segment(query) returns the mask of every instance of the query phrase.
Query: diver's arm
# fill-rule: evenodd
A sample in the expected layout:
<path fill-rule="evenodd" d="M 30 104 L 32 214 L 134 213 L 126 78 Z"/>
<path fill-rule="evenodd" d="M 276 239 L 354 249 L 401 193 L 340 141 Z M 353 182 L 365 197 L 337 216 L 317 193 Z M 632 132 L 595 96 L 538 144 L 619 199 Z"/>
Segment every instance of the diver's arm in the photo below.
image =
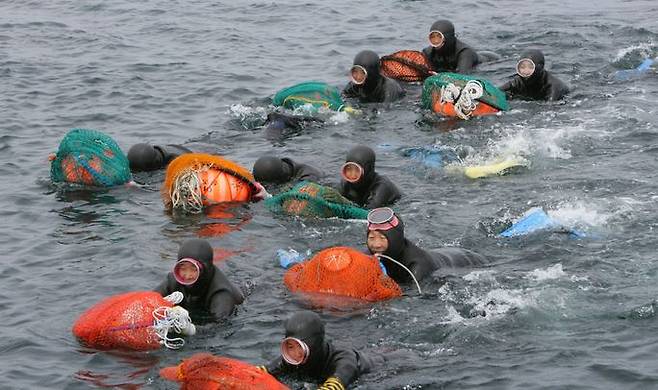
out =
<path fill-rule="evenodd" d="M 465 74 L 473 73 L 472 72 L 477 64 L 478 60 L 477 54 L 474 50 L 470 49 L 465 49 L 459 53 L 458 61 L 456 68 L 456 73 Z"/>
<path fill-rule="evenodd" d="M 221 319 L 229 316 L 233 311 L 236 305 L 234 297 L 229 291 L 223 290 L 213 294 L 208 309 L 216 319 Z"/>

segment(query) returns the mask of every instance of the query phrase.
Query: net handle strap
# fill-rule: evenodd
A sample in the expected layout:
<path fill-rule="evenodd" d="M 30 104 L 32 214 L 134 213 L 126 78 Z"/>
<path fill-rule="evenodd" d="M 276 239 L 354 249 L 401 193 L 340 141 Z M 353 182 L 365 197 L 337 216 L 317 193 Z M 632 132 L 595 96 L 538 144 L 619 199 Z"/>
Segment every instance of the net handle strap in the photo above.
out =
<path fill-rule="evenodd" d="M 382 254 L 375 254 L 376 257 L 382 257 L 387 259 L 393 262 L 401 267 L 408 272 L 411 277 L 415 283 L 419 293 L 420 294 L 422 295 L 422 291 L 418 281 L 411 270 L 403 264 L 396 260 L 386 255 Z"/>

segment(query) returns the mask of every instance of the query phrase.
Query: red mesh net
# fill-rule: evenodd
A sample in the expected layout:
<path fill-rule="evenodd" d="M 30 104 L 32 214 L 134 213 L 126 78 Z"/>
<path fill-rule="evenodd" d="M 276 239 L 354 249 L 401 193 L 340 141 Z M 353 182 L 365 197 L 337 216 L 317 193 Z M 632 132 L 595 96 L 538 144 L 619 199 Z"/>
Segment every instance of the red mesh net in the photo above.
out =
<path fill-rule="evenodd" d="M 355 249 L 347 247 L 335 247 L 323 250 L 308 261 L 295 265 L 287 271 L 284 277 L 284 282 L 291 292 L 308 293 L 317 294 L 317 293 L 348 297 L 373 302 L 401 296 L 401 290 L 395 281 L 384 274 L 377 259 L 373 256 L 369 256 Z"/>
<path fill-rule="evenodd" d="M 453 103 L 447 102 L 441 102 L 441 96 L 440 91 L 432 91 L 432 103 L 431 107 L 432 111 L 437 114 L 442 115 L 448 117 L 459 117 L 456 111 Z M 480 116 L 493 115 L 501 111 L 496 108 L 481 101 L 477 101 L 477 105 L 475 109 L 469 114 L 476 117 Z"/>
<path fill-rule="evenodd" d="M 281 390 L 289 389 L 269 374 L 249 364 L 236 360 L 224 357 L 220 357 L 207 353 L 198 353 L 185 360 L 177 366 L 163 368 L 160 372 L 160 377 L 181 383 L 180 390 L 217 390 L 221 389 L 232 390 L 248 390 L 252 389 L 261 390 Z"/>
<path fill-rule="evenodd" d="M 73 327 L 73 334 L 84 344 L 95 349 L 113 349 L 152 350 L 161 348 L 160 340 L 151 327 L 154 323 L 153 312 L 157 307 L 172 307 L 173 304 L 164 299 L 160 294 L 150 291 L 141 291 L 125 293 L 110 297 L 96 304 L 86 311 L 78 318 Z"/>
<path fill-rule="evenodd" d="M 404 50 L 382 57 L 380 60 L 381 71 L 383 75 L 395 79 L 407 82 L 419 82 L 432 75 L 432 66 L 422 52 L 410 50 Z"/>

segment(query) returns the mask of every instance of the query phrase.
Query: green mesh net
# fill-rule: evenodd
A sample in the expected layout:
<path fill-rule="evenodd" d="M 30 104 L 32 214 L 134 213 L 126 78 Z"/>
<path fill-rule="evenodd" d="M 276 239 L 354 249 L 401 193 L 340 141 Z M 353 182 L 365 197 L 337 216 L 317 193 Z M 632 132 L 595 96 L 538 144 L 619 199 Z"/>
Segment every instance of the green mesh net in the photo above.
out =
<path fill-rule="evenodd" d="M 305 217 L 326 218 L 336 217 L 346 219 L 366 219 L 369 211 L 359 207 L 344 197 L 335 189 L 310 182 L 304 181 L 299 183 L 288 191 L 269 198 L 265 202 L 266 207 L 274 212 Z"/>
<path fill-rule="evenodd" d="M 325 107 L 335 111 L 341 111 L 344 107 L 344 103 L 339 90 L 334 86 L 321 82 L 310 81 L 297 84 L 279 91 L 273 96 L 273 104 L 276 106 L 282 106 L 289 109 L 293 109 L 309 104 L 316 108 Z"/>
<path fill-rule="evenodd" d="M 131 180 L 129 165 L 128 159 L 113 139 L 101 132 L 87 129 L 71 129 L 62 140 L 55 157 L 51 162 L 51 179 L 55 182 L 64 182 L 94 186 L 107 187 L 122 184 Z"/>
<path fill-rule="evenodd" d="M 423 108 L 427 109 L 431 109 L 432 101 L 432 92 L 438 90 L 447 85 L 453 84 L 461 90 L 470 80 L 475 80 L 480 82 L 484 90 L 483 95 L 477 99 L 499 110 L 504 111 L 509 109 L 505 93 L 500 90 L 487 80 L 482 78 L 459 74 L 446 72 L 437 74 L 426 79 L 423 86 L 421 101 Z"/>

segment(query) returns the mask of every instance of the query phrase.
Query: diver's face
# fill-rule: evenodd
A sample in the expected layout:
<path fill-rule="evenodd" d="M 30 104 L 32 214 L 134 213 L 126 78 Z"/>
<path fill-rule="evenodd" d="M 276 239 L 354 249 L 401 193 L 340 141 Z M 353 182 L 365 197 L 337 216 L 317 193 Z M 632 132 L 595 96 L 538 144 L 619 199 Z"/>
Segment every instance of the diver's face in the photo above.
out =
<path fill-rule="evenodd" d="M 284 353 L 285 353 L 293 360 L 297 362 L 302 362 L 306 359 L 305 352 L 300 344 L 291 340 L 285 340 L 283 344 Z"/>
<path fill-rule="evenodd" d="M 350 74 L 351 79 L 353 83 L 357 85 L 361 85 L 364 84 L 367 78 L 367 73 L 366 69 L 362 66 L 358 65 L 354 65 L 351 69 Z"/>
<path fill-rule="evenodd" d="M 385 235 L 378 231 L 369 231 L 367 238 L 367 245 L 370 251 L 374 254 L 383 254 L 388 248 L 388 240 Z"/>
<path fill-rule="evenodd" d="M 428 37 L 431 46 L 438 49 L 442 47 L 445 43 L 445 38 L 444 34 L 440 31 L 431 31 Z"/>
<path fill-rule="evenodd" d="M 517 72 L 521 77 L 526 78 L 531 77 L 535 70 L 535 65 L 533 61 L 529 58 L 525 58 L 520 60 L 517 64 Z"/>
<path fill-rule="evenodd" d="M 198 280 L 199 276 L 199 270 L 192 264 L 188 262 L 183 262 L 178 268 L 178 274 L 184 282 L 192 284 Z"/>

